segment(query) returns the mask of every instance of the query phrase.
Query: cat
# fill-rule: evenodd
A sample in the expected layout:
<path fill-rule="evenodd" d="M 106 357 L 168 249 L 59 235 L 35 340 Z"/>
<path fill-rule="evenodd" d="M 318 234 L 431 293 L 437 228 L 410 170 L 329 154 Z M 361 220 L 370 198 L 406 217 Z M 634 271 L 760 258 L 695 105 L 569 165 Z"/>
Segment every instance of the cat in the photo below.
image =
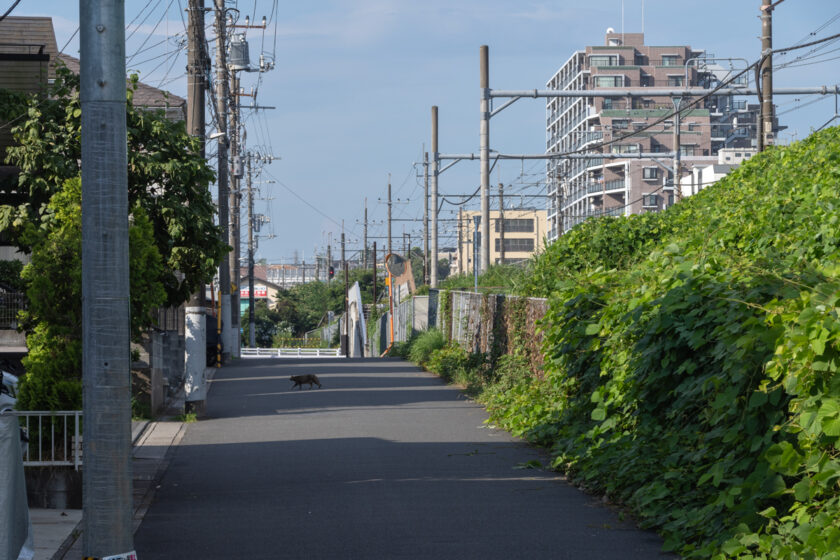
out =
<path fill-rule="evenodd" d="M 313 384 L 317 384 L 319 388 L 321 388 L 321 384 L 318 378 L 315 374 L 307 374 L 305 375 L 301 375 L 291 376 L 290 379 L 293 383 L 292 390 L 296 387 L 302 389 L 302 385 L 308 383 L 311 391 Z"/>

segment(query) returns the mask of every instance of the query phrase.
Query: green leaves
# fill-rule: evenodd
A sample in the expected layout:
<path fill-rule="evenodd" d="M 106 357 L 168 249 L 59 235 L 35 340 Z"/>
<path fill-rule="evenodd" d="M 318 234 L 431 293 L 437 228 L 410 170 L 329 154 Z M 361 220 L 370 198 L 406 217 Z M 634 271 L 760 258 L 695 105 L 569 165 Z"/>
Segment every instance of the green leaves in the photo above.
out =
<path fill-rule="evenodd" d="M 520 383 L 492 399 L 493 417 L 504 425 L 543 443 L 548 433 L 556 465 L 594 491 L 603 492 L 633 508 L 644 525 L 660 529 L 667 544 L 688 558 L 831 558 L 840 547 L 840 471 L 838 445 L 840 434 L 840 219 L 840 128 L 820 132 L 800 143 L 762 153 L 718 183 L 664 212 L 627 218 L 588 220 L 557 240 L 531 266 L 532 275 L 523 282 L 529 294 L 549 297 L 550 307 L 544 321 L 545 379 Z"/>

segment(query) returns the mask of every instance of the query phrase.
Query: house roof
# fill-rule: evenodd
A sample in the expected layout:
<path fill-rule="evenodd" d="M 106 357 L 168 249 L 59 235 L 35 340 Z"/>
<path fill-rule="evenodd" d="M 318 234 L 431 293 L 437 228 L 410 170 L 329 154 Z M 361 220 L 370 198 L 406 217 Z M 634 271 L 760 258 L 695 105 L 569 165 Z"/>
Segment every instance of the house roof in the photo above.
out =
<path fill-rule="evenodd" d="M 180 108 L 186 111 L 186 100 L 181 97 L 148 85 L 142 82 L 138 82 L 133 101 L 134 106 L 138 107 L 159 108 Z M 66 65 L 68 69 L 77 74 L 80 72 L 80 60 L 64 53 L 59 53 L 58 58 Z"/>
<path fill-rule="evenodd" d="M 55 61 L 60 60 L 73 72 L 78 74 L 80 69 L 80 59 L 64 53 L 59 53 L 51 17 L 10 16 L 0 21 L 0 51 L 7 59 L 2 61 L 2 67 L 0 73 L 0 87 L 27 92 L 38 90 L 32 80 L 32 64 L 42 67 L 48 80 L 55 78 Z M 187 101 L 181 97 L 138 81 L 137 89 L 134 96 L 134 105 L 138 107 L 179 109 L 184 113 Z"/>

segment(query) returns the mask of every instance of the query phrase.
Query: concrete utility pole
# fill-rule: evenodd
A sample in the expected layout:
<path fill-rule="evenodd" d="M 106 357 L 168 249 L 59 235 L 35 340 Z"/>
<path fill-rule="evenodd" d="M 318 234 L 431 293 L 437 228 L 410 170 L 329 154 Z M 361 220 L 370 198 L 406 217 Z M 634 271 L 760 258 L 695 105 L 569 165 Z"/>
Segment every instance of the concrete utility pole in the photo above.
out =
<path fill-rule="evenodd" d="M 475 215 L 473 218 L 474 225 L 473 236 L 473 264 L 474 286 L 474 291 L 478 293 L 478 278 L 479 274 L 478 261 L 480 253 L 479 245 L 487 244 L 480 241 L 480 236 L 479 227 L 481 223 L 481 216 Z"/>
<path fill-rule="evenodd" d="M 216 66 L 216 97 L 218 121 L 217 174 L 219 214 L 219 224 L 222 229 L 222 239 L 229 244 L 229 221 L 228 148 L 230 140 L 227 129 L 228 108 L 228 86 L 226 53 L 225 4 L 224 0 L 215 0 Z M 219 269 L 221 320 L 222 327 L 219 338 L 222 352 L 222 362 L 230 361 L 232 343 L 230 253 L 226 251 Z"/>
<path fill-rule="evenodd" d="M 363 246 L 363 269 L 367 270 L 368 266 L 368 216 L 367 203 L 367 199 L 365 196 L 364 203 L 364 209 Z"/>
<path fill-rule="evenodd" d="M 344 351 L 345 358 L 350 358 L 349 337 L 349 266 L 342 256 L 344 276 L 344 326 L 344 331 L 341 337 L 341 346 Z"/>
<path fill-rule="evenodd" d="M 343 219 L 342 222 L 341 245 L 341 270 L 345 269 L 346 260 L 345 255 L 346 255 L 345 250 L 346 246 L 345 239 L 345 234 L 343 230 Z"/>
<path fill-rule="evenodd" d="M 254 216 L 253 211 L 254 207 L 253 200 L 251 154 L 248 152 L 246 161 L 247 169 L 248 223 L 248 279 L 249 295 L 248 299 L 249 319 L 249 348 L 256 348 L 255 335 L 255 305 L 254 282 Z"/>
<path fill-rule="evenodd" d="M 504 209 L 504 187 L 503 183 L 499 183 L 499 208 L 500 216 L 498 222 L 499 226 L 500 264 L 505 264 L 505 238 Z"/>
<path fill-rule="evenodd" d="M 84 431 L 83 446 L 84 466 L 83 489 L 83 556 L 99 558 L 134 553 L 131 438 L 129 255 L 128 230 L 127 152 L 124 1 L 87 0 L 80 3 L 80 91 L 82 130 L 81 134 L 82 172 L 82 364 Z"/>
<path fill-rule="evenodd" d="M 230 69 L 231 93 L 229 101 L 231 110 L 229 128 L 231 139 L 231 149 L 230 166 L 232 171 L 231 176 L 231 187 L 229 195 L 230 218 L 229 243 L 233 248 L 233 257 L 230 262 L 231 270 L 231 339 L 230 343 L 231 355 L 238 358 L 240 354 L 241 311 L 240 298 L 241 266 L 241 219 L 241 198 L 240 179 L 242 175 L 242 163 L 239 132 L 239 96 L 240 82 L 237 71 Z"/>
<path fill-rule="evenodd" d="M 373 294 L 372 292 L 374 310 L 376 309 L 377 299 L 377 243 L 378 242 L 374 241 L 372 250 L 373 250 L 372 256 L 373 272 Z"/>
<path fill-rule="evenodd" d="M 185 309 L 185 411 L 202 414 L 206 397 L 206 387 L 204 372 L 206 368 L 205 296 L 203 283 L 197 292 L 192 295 Z M 200 139 L 202 160 L 205 154 L 204 143 L 205 125 L 205 60 L 203 56 L 205 40 L 204 29 L 204 0 L 189 0 L 188 75 L 187 130 L 190 135 Z"/>
<path fill-rule="evenodd" d="M 424 152 L 424 212 L 423 223 L 424 227 L 423 236 L 424 274 L 424 282 L 427 286 L 430 280 L 429 271 L 430 262 L 429 255 L 429 161 L 428 152 Z"/>
<path fill-rule="evenodd" d="M 388 254 L 392 253 L 392 201 L 391 182 L 390 173 L 389 175 L 387 189 L 387 228 Z"/>
<path fill-rule="evenodd" d="M 774 142 L 773 131 L 774 112 L 773 107 L 772 54 L 772 12 L 774 8 L 771 0 L 762 0 L 761 15 L 762 30 L 761 35 L 762 63 L 759 69 L 761 94 L 760 99 L 760 122 L 757 127 L 758 151 L 762 151 Z"/>
<path fill-rule="evenodd" d="M 332 268 L 331 242 L 328 242 L 327 249 L 327 266 L 326 270 L 327 278 L 328 285 L 332 280 L 330 276 L 330 268 Z"/>
<path fill-rule="evenodd" d="M 481 115 L 480 134 L 481 199 L 481 224 L 482 244 L 480 258 L 480 272 L 486 271 L 489 267 L 490 259 L 490 246 L 486 241 L 489 237 L 489 190 L 490 186 L 489 151 L 490 94 L 489 83 L 489 75 L 488 46 L 484 45 L 480 47 L 480 84 L 481 92 L 480 111 Z"/>
<path fill-rule="evenodd" d="M 431 186 L 431 231 L 430 288 L 438 288 L 438 282 L 438 199 L 439 154 L 438 149 L 438 106 L 431 106 L 431 149 L 432 153 Z"/>
<path fill-rule="evenodd" d="M 674 106 L 674 132 L 673 139 L 674 145 L 673 149 L 674 153 L 673 166 L 673 185 L 675 199 L 678 203 L 681 199 L 680 178 L 681 158 L 680 139 L 681 117 L 680 113 L 682 98 L 678 96 L 672 98 Z M 605 203 L 603 208 L 606 210 Z M 607 201 L 604 196 L 604 201 Z M 668 201 L 666 199 L 666 206 Z"/>

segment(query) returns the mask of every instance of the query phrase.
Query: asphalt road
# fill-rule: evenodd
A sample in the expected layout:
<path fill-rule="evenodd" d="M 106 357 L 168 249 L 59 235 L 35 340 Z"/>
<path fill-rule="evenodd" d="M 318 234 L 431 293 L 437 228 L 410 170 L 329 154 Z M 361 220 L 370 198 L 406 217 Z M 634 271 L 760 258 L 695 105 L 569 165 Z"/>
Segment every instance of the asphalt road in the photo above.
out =
<path fill-rule="evenodd" d="M 404 361 L 376 360 L 245 360 L 217 372 L 207 399 L 207 418 L 189 425 L 181 443 L 173 450 L 170 465 L 134 539 L 140 559 L 333 559 L 340 558 L 493 559 L 534 558 L 571 559 L 643 559 L 663 557 L 660 539 L 652 533 L 639 530 L 595 499 L 584 494 L 553 473 L 519 467 L 531 460 L 546 462 L 545 453 L 484 424 L 486 413 L 457 390 Z M 288 376 L 316 372 L 324 387 L 292 391 Z"/>

